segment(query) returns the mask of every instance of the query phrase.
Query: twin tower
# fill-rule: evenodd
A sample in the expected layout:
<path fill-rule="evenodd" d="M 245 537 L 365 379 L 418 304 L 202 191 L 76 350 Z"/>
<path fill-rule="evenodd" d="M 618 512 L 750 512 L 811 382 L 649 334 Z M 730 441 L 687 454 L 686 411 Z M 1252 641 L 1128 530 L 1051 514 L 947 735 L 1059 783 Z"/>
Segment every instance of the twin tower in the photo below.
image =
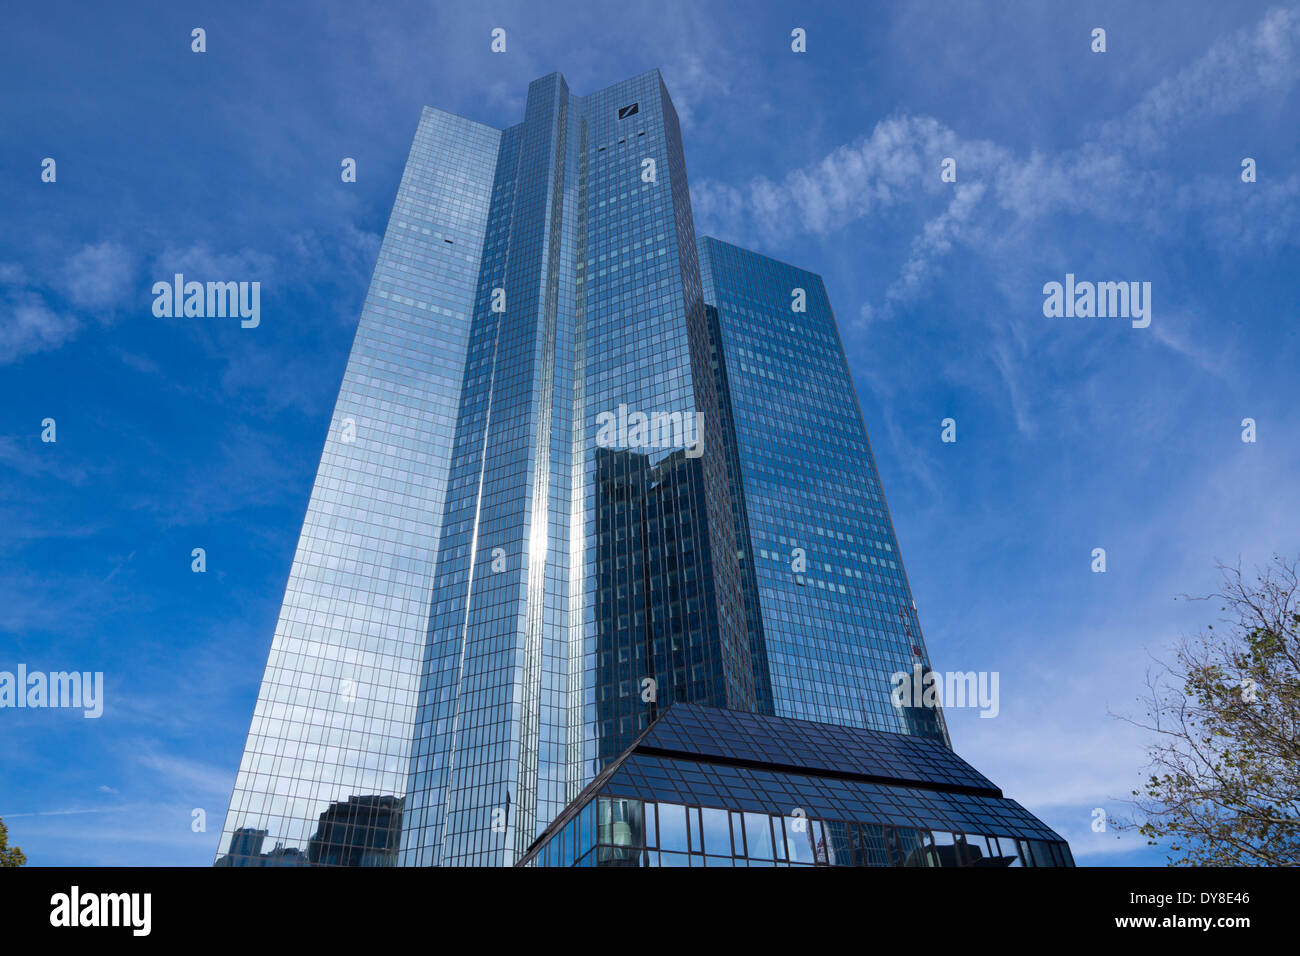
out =
<path fill-rule="evenodd" d="M 870 809 L 847 821 L 789 804 L 789 793 L 763 793 L 764 806 L 735 807 L 716 789 L 667 801 L 620 791 L 616 773 L 658 739 L 652 758 L 865 781 L 947 787 L 922 765 L 956 765 L 939 709 L 893 705 L 891 675 L 930 665 L 833 313 L 820 276 L 695 233 L 679 122 L 658 70 L 580 98 L 557 72 L 530 84 L 523 121 L 503 131 L 427 107 L 420 118 L 361 315 L 297 547 L 219 849 L 217 865 L 560 865 L 587 860 L 640 866 L 706 859 L 703 813 L 763 818 L 772 866 L 812 846 L 813 864 L 858 861 L 852 841 L 880 835 L 902 864 L 940 846 L 923 820 L 897 834 Z M 849 756 L 809 761 L 810 749 L 790 742 L 830 733 L 848 735 L 845 753 L 905 747 L 894 774 Z M 665 806 L 696 813 L 696 836 L 679 851 L 662 847 Z M 667 428 L 601 428 L 611 420 L 692 423 L 689 442 Z M 999 846 L 985 842 L 979 858 L 1033 863 L 1033 851 Z M 1017 807 L 971 769 L 968 796 Z M 818 844 L 781 821 L 820 820 Z M 698 740 L 681 727 L 748 727 Z M 1042 831 L 1009 836 L 1065 844 L 1020 809 Z M 572 828 L 563 854 L 541 850 Z M 730 860 L 750 859 L 729 837 Z M 737 750 L 737 738 L 768 741 Z"/>

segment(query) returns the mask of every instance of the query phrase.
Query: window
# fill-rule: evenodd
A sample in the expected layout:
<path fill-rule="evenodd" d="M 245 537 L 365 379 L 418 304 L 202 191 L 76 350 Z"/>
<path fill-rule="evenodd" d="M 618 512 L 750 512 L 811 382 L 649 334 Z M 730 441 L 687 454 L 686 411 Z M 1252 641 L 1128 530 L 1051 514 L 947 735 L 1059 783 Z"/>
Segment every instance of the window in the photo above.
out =
<path fill-rule="evenodd" d="M 659 845 L 662 850 L 676 851 L 684 853 L 689 852 L 687 833 L 685 808 L 681 805 L 667 804 L 659 804 L 658 837 Z"/>
<path fill-rule="evenodd" d="M 895 866 L 916 867 L 923 867 L 927 865 L 924 852 L 925 841 L 921 833 L 912 828 L 895 828 L 892 832 L 895 843 L 893 853 Z"/>
<path fill-rule="evenodd" d="M 703 822 L 703 844 L 705 853 L 714 856 L 731 856 L 732 852 L 728 814 L 727 810 L 704 808 L 702 812 Z"/>
<path fill-rule="evenodd" d="M 861 824 L 855 828 L 856 840 L 854 848 L 854 863 L 858 866 L 890 866 L 890 860 L 885 828 L 879 825 Z"/>
<path fill-rule="evenodd" d="M 731 812 L 730 821 L 733 851 L 733 855 L 737 857 L 746 856 L 744 832 L 744 814 L 740 812 Z"/>
<path fill-rule="evenodd" d="M 1028 855 L 1032 860 L 1032 865 L 1036 867 L 1051 867 L 1057 865 L 1051 850 L 1051 844 L 1045 841 L 1037 840 L 1021 841 L 1028 845 Z"/>
<path fill-rule="evenodd" d="M 971 866 L 987 866 L 992 865 L 991 860 L 999 855 L 995 852 L 990 850 L 987 837 L 980 835 L 965 834 L 958 837 L 958 844 L 964 858 L 964 865 Z"/>
<path fill-rule="evenodd" d="M 791 863 L 810 864 L 815 862 L 813 839 L 814 839 L 813 826 L 815 822 L 803 817 L 784 817 L 786 856 Z"/>
<path fill-rule="evenodd" d="M 930 866 L 949 867 L 963 865 L 958 855 L 955 835 L 949 832 L 936 830 L 931 833 L 933 846 L 928 848 L 927 855 Z"/>
<path fill-rule="evenodd" d="M 641 856 L 640 849 L 644 844 L 642 805 L 640 801 L 621 798 L 600 797 L 598 801 L 598 841 L 602 847 L 599 855 L 600 865 L 638 865 Z"/>
<path fill-rule="evenodd" d="M 767 814 L 751 813 L 744 813 L 746 841 L 748 846 L 748 854 L 751 859 L 758 859 L 771 860 L 773 856 L 773 851 L 770 824 Z"/>

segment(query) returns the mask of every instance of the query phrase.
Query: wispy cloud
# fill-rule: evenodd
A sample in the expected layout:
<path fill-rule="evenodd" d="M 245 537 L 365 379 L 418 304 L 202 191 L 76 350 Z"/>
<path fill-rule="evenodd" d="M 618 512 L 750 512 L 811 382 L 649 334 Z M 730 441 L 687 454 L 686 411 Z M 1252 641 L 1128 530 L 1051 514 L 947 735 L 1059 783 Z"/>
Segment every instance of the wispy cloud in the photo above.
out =
<path fill-rule="evenodd" d="M 67 261 L 63 283 L 70 301 L 77 307 L 104 311 L 120 304 L 128 297 L 134 285 L 136 264 L 134 253 L 119 243 L 106 240 L 99 243 L 85 246 Z"/>
<path fill-rule="evenodd" d="M 1168 235 L 1188 217 L 1215 246 L 1229 246 L 1243 236 L 1273 244 L 1293 240 L 1300 221 L 1300 179 L 1294 175 L 1255 183 L 1253 191 L 1232 190 L 1238 169 L 1185 183 L 1147 171 L 1141 158 L 1168 149 L 1183 126 L 1289 93 L 1300 81 L 1300 10 L 1278 8 L 1253 26 L 1214 44 L 1198 61 L 1148 91 L 1135 106 L 1100 128 L 1091 142 L 1055 155 L 1033 152 L 1026 156 L 991 141 L 964 138 L 934 117 L 905 115 L 882 119 L 867 137 L 835 149 L 817 163 L 790 172 L 778 182 L 761 176 L 740 187 L 707 180 L 693 190 L 694 209 L 709 231 L 765 246 L 765 238 L 802 232 L 826 236 L 854 222 L 900 208 L 920 216 L 909 257 L 878 303 L 863 308 L 867 320 L 887 316 L 924 286 L 936 262 L 958 245 L 1006 258 L 1019 247 L 1044 238 L 1034 227 L 1051 214 L 1081 215 Z M 942 159 L 956 159 L 958 183 L 942 183 L 939 173 Z M 1163 210 L 1176 210 L 1186 215 L 1162 219 Z"/>
<path fill-rule="evenodd" d="M 0 303 L 0 309 L 9 317 L 0 324 L 0 365 L 13 363 L 33 354 L 57 348 L 74 336 L 80 324 L 75 317 L 50 307 L 42 296 L 30 290 L 21 289 L 8 292 Z"/>
<path fill-rule="evenodd" d="M 134 282 L 135 260 L 132 253 L 116 241 L 105 240 L 81 246 L 66 257 L 59 270 L 40 279 L 31 271 L 13 263 L 0 264 L 0 313 L 5 317 L 0 323 L 0 365 L 13 363 L 35 354 L 59 348 L 75 337 L 83 326 L 82 314 L 104 325 L 110 322 L 129 294 Z"/>
<path fill-rule="evenodd" d="M 180 757 L 150 748 L 138 754 L 137 762 L 157 776 L 156 784 L 165 791 L 188 793 L 198 796 L 224 795 L 229 791 L 234 779 L 233 768 L 220 768 L 196 760 Z"/>

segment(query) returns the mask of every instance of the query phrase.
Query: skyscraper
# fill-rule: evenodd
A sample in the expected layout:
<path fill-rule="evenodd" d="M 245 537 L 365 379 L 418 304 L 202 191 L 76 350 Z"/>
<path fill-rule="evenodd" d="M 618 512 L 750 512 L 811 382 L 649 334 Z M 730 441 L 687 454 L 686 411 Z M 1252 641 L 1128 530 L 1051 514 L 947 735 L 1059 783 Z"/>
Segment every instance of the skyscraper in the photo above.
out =
<path fill-rule="evenodd" d="M 419 123 L 364 307 L 307 513 L 223 834 L 222 859 L 252 858 L 248 836 L 306 850 L 311 864 L 492 865 L 541 862 L 559 823 L 614 810 L 591 789 L 693 713 L 763 717 L 761 735 L 809 739 L 821 725 L 860 729 L 860 753 L 896 752 L 898 734 L 918 739 L 917 762 L 946 768 L 943 779 L 812 764 L 817 773 L 949 787 L 954 773 L 972 781 L 965 796 L 1000 801 L 1001 793 L 952 754 L 938 708 L 893 706 L 891 675 L 930 665 L 824 283 L 816 275 L 695 233 L 679 121 L 657 70 L 581 98 L 555 73 L 531 83 L 522 123 L 500 131 L 426 107 Z M 741 758 L 707 747 L 695 754 L 729 766 Z M 622 843 L 618 860 L 647 847 Z"/>
<path fill-rule="evenodd" d="M 774 713 L 780 716 L 948 739 L 939 709 L 895 708 L 882 688 L 891 688 L 891 675 L 929 664 L 907 579 L 834 316 L 821 276 L 711 238 L 700 240 L 703 287 L 724 406 L 731 425 L 726 436 L 733 452 L 733 493 L 743 499 L 737 549 L 750 564 L 747 589 L 756 589 L 758 611 L 750 625 L 764 651 Z"/>

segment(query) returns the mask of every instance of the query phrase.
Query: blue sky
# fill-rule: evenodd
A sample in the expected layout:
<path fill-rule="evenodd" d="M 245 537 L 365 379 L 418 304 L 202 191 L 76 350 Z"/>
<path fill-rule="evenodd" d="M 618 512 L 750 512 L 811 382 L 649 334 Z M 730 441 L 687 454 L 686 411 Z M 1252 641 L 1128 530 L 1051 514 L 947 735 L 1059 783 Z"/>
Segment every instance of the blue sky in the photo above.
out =
<path fill-rule="evenodd" d="M 537 4 L 318 4 L 299 14 L 268 4 L 54 4 L 9 8 L 0 35 L 0 651 L 0 669 L 104 671 L 108 701 L 98 721 L 63 710 L 0 710 L 0 815 L 34 864 L 208 864 L 215 847 L 328 420 L 375 255 L 422 104 L 502 127 L 519 122 L 529 80 L 558 69 L 580 95 L 657 65 L 681 114 L 698 229 L 822 273 L 838 316 L 933 661 L 939 670 L 1000 671 L 1001 713 L 948 712 L 957 751 L 1069 839 L 1080 864 L 1161 864 L 1140 838 L 1090 832 L 1092 807 L 1113 811 L 1141 778 L 1143 736 L 1107 712 L 1136 714 L 1149 654 L 1214 620 L 1213 607 L 1174 599 L 1214 589 L 1216 559 L 1261 565 L 1273 551 L 1296 553 L 1300 516 L 1297 307 L 1300 235 L 1300 6 L 1262 3 L 931 3 L 904 5 L 633 3 L 539 10 Z M 154 318 L 150 286 L 176 272 L 262 281 L 262 322 Z M 1152 282 L 1153 322 L 1044 318 L 1042 285 L 1065 277 Z M 958 183 L 939 182 L 943 156 L 958 159 Z M 341 157 L 357 158 L 358 182 L 340 183 Z M 207 549 L 208 574 L 190 573 L 193 547 Z M 507 29 L 507 54 L 489 52 L 492 28 Z M 790 52 L 792 28 L 807 29 L 808 53 Z M 1107 549 L 1107 574 L 1090 572 L 1092 548 Z M 207 29 L 207 53 L 189 51 L 193 27 Z M 1107 53 L 1090 52 L 1092 28 L 1107 29 Z M 942 418 L 957 420 L 958 442 L 940 442 Z M 42 419 L 57 420 L 57 444 L 40 442 Z M 1257 160 L 1258 182 L 1241 182 L 1242 157 Z M 1258 442 L 1240 441 L 1243 417 L 1257 420 Z M 57 183 L 39 180 L 45 156 L 57 159 Z M 206 809 L 207 833 L 191 832 L 192 809 Z"/>

